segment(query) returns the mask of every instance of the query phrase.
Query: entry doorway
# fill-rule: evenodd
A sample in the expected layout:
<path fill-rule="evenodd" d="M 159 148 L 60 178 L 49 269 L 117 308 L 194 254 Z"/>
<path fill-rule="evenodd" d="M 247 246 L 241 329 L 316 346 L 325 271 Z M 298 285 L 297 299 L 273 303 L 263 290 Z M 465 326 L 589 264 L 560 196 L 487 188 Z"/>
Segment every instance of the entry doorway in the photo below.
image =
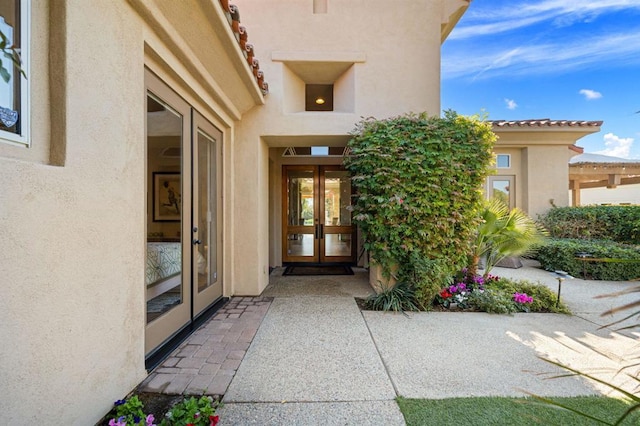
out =
<path fill-rule="evenodd" d="M 355 263 L 356 247 L 356 228 L 352 224 L 352 216 L 349 207 L 351 203 L 351 181 L 348 172 L 339 166 L 301 165 L 283 165 L 282 194 L 283 205 L 282 228 L 283 263 L 327 264 L 336 263 L 351 264 Z"/>

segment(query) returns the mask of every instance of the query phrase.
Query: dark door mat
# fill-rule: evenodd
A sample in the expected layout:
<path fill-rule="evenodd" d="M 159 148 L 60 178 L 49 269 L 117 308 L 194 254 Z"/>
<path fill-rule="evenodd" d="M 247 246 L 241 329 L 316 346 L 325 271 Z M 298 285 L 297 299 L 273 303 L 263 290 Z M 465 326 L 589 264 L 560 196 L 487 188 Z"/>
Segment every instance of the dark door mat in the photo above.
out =
<path fill-rule="evenodd" d="M 350 266 L 345 266 L 339 265 L 337 266 L 287 266 L 284 272 L 283 271 L 283 276 L 301 276 L 324 275 L 353 275 L 354 273 Z"/>

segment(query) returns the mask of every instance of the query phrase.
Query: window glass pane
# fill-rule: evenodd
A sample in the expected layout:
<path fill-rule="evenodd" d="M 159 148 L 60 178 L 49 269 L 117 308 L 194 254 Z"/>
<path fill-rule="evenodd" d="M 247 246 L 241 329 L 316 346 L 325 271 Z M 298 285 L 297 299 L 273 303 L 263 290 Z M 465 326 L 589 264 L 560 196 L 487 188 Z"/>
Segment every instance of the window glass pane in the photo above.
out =
<path fill-rule="evenodd" d="M 292 226 L 314 226 L 314 182 L 313 171 L 296 171 L 292 170 L 288 172 L 288 204 L 289 208 L 288 215 L 288 224 Z"/>
<path fill-rule="evenodd" d="M 311 149 L 311 155 L 314 156 L 325 156 L 329 155 L 329 147 L 319 146 L 312 146 Z"/>
<path fill-rule="evenodd" d="M 351 212 L 347 209 L 350 204 L 351 196 L 351 180 L 347 171 L 325 171 L 325 183 L 324 224 L 327 226 L 347 226 L 351 225 Z"/>
<path fill-rule="evenodd" d="M 216 202 L 217 196 L 216 173 L 215 141 L 199 130 L 197 142 L 198 182 L 198 239 L 202 242 L 196 246 L 196 266 L 198 278 L 198 291 L 202 291 L 217 281 L 217 225 Z"/>
<path fill-rule="evenodd" d="M 183 285 L 182 280 L 183 258 L 181 229 L 183 216 L 182 175 L 183 117 L 158 98 L 150 94 L 147 98 L 147 164 L 149 172 L 148 181 L 147 244 L 146 277 L 147 323 L 152 321 L 179 305 L 183 302 Z"/>
<path fill-rule="evenodd" d="M 21 116 L 23 112 L 21 109 L 21 78 L 19 70 L 8 58 L 3 57 L 2 60 L 3 67 L 7 70 L 9 79 L 5 82 L 4 78 L 0 78 L 0 130 L 7 131 L 12 133 L 21 134 L 21 127 L 22 123 Z M 19 52 L 21 47 L 20 8 L 20 1 L 1 0 L 0 3 L 0 31 L 7 37 L 9 46 L 13 45 Z"/>
<path fill-rule="evenodd" d="M 325 242 L 325 256 L 339 256 L 346 257 L 351 256 L 352 252 L 352 238 L 351 234 L 324 234 Z"/>
<path fill-rule="evenodd" d="M 314 256 L 314 234 L 287 234 L 287 254 L 290 256 Z"/>
<path fill-rule="evenodd" d="M 510 180 L 492 180 L 492 187 L 493 197 L 494 197 L 504 202 L 507 206 L 511 206 L 510 199 Z"/>
<path fill-rule="evenodd" d="M 498 154 L 497 157 L 496 161 L 498 169 L 499 168 L 510 168 L 510 156 L 506 154 Z"/>

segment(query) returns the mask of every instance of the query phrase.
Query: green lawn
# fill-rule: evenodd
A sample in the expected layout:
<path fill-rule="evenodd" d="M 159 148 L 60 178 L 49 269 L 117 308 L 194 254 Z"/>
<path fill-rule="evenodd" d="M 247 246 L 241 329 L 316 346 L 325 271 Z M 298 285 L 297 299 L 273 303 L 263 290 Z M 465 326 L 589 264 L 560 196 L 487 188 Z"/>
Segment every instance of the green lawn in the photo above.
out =
<path fill-rule="evenodd" d="M 494 426 L 555 425 L 579 426 L 584 425 L 598 425 L 602 424 L 566 411 L 543 404 L 531 398 L 510 398 L 496 397 L 456 398 L 435 400 L 407 399 L 399 397 L 397 401 L 408 425 L 469 426 L 490 425 Z M 554 401 L 588 413 L 593 416 L 613 424 L 630 406 L 622 400 L 594 396 L 592 397 L 552 398 Z M 640 424 L 640 410 L 629 417 L 621 424 L 627 426 Z"/>

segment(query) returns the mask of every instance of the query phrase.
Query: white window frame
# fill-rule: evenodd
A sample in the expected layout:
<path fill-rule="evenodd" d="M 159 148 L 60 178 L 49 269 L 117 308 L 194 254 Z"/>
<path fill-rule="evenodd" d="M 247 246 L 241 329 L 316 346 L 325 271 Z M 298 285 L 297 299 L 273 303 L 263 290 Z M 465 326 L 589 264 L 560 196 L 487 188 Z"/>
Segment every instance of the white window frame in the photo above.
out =
<path fill-rule="evenodd" d="M 30 53 L 31 31 L 31 0 L 19 0 L 20 6 L 20 19 L 21 41 L 20 54 L 22 62 L 21 66 L 26 76 L 19 74 L 21 81 L 20 99 L 21 111 L 19 111 L 21 123 L 21 133 L 17 134 L 9 131 L 0 130 L 0 142 L 29 147 L 30 145 L 30 130 L 31 122 L 30 117 L 31 113 L 30 104 Z M 2 63 L 7 65 L 7 59 Z"/>
<path fill-rule="evenodd" d="M 501 169 L 510 169 L 511 167 L 511 155 L 509 154 L 496 154 L 496 168 Z M 508 166 L 504 167 L 505 166 L 499 166 L 498 156 L 499 158 L 500 156 L 507 157 Z"/>

